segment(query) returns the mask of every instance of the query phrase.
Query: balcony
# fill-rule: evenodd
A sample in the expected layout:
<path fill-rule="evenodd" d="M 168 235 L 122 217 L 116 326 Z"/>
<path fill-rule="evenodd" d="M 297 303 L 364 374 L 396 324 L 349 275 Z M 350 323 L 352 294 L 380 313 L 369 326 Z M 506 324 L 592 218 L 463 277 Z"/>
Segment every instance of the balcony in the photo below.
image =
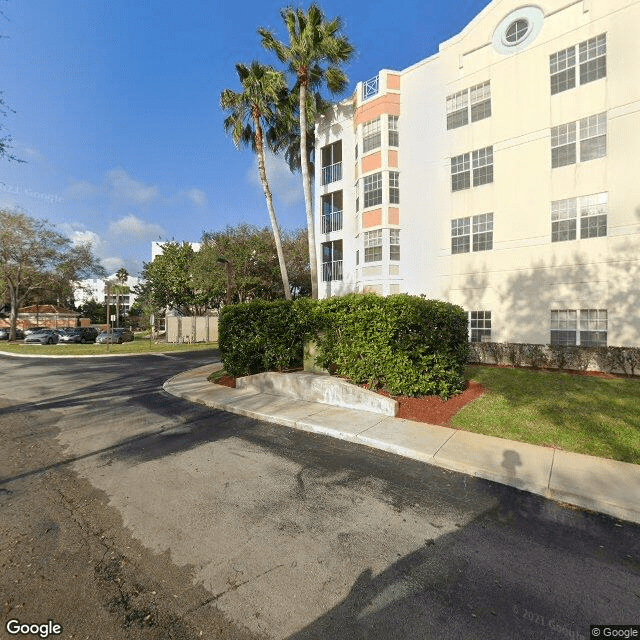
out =
<path fill-rule="evenodd" d="M 362 99 L 363 101 L 368 99 L 378 94 L 379 90 L 379 76 L 375 76 L 375 77 L 368 80 L 363 83 L 362 92 L 363 92 Z"/>
<path fill-rule="evenodd" d="M 335 280 L 343 280 L 343 260 L 338 261 L 322 263 L 322 282 L 329 282 Z"/>
<path fill-rule="evenodd" d="M 342 179 L 342 162 L 338 162 L 331 165 L 322 167 L 322 186 Z"/>
<path fill-rule="evenodd" d="M 334 231 L 340 231 L 343 227 L 343 213 L 340 209 L 340 211 L 335 211 L 328 213 L 323 214 L 322 219 L 322 233 L 330 233 Z"/>

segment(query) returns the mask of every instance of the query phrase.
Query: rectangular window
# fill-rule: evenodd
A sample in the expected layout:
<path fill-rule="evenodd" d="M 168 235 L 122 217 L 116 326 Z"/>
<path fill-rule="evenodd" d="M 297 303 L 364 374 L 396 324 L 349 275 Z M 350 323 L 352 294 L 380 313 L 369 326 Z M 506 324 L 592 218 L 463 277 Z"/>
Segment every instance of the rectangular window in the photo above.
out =
<path fill-rule="evenodd" d="M 399 204 L 399 172 L 391 171 L 389 173 L 389 200 L 390 204 Z"/>
<path fill-rule="evenodd" d="M 551 310 L 550 345 L 576 345 L 577 315 L 577 310 Z"/>
<path fill-rule="evenodd" d="M 381 146 L 381 140 L 380 119 L 379 117 L 363 124 L 363 153 L 366 153 Z"/>
<path fill-rule="evenodd" d="M 607 310 L 601 309 L 580 309 L 580 345 L 592 347 L 607 347 Z"/>
<path fill-rule="evenodd" d="M 364 208 L 382 204 L 382 173 L 379 172 L 368 176 L 365 176 L 363 180 L 364 184 Z"/>
<path fill-rule="evenodd" d="M 466 89 L 451 95 L 446 98 L 447 126 L 447 130 L 454 129 L 468 124 L 468 90 Z"/>
<path fill-rule="evenodd" d="M 472 87 L 447 96 L 446 101 L 447 125 L 448 130 L 454 129 L 468 124 L 469 121 L 474 122 L 487 118 L 491 116 L 491 98 L 490 81 L 486 81 Z"/>
<path fill-rule="evenodd" d="M 581 85 L 606 77 L 606 34 L 601 34 L 579 44 L 550 55 L 550 86 L 552 95 L 574 88 L 576 84 L 576 56 L 579 64 L 579 80 Z"/>
<path fill-rule="evenodd" d="M 479 120 L 487 118 L 491 116 L 491 99 L 490 82 L 488 81 L 470 88 L 470 96 L 471 122 L 475 122 Z"/>
<path fill-rule="evenodd" d="M 472 240 L 473 246 L 473 251 L 480 251 L 491 250 L 493 247 L 493 212 L 484 214 L 473 216 L 472 221 L 472 232 L 473 236 Z"/>
<path fill-rule="evenodd" d="M 333 231 L 341 230 L 343 226 L 343 199 L 342 190 L 321 196 L 322 212 L 322 233 L 329 233 Z"/>
<path fill-rule="evenodd" d="M 370 231 L 364 233 L 364 263 L 373 262 L 382 260 L 382 229 Z"/>
<path fill-rule="evenodd" d="M 553 54 L 550 57 L 550 70 L 551 94 L 553 95 L 558 93 L 575 87 L 576 76 L 575 69 L 576 62 L 575 47 L 573 46 Z"/>
<path fill-rule="evenodd" d="M 343 279 L 343 254 L 342 239 L 335 241 L 322 243 L 322 281 L 326 282 Z"/>
<path fill-rule="evenodd" d="M 465 253 L 470 252 L 470 242 L 471 220 L 470 216 L 469 217 L 454 219 L 451 222 L 451 250 L 452 254 Z"/>
<path fill-rule="evenodd" d="M 471 342 L 491 342 L 491 311 L 472 311 L 470 314 L 470 338 Z"/>
<path fill-rule="evenodd" d="M 607 118 L 606 113 L 601 113 L 580 120 L 580 161 L 583 162 L 605 156 L 606 151 Z"/>
<path fill-rule="evenodd" d="M 552 163 L 552 168 L 555 168 L 576 163 L 576 123 L 572 122 L 551 128 L 551 141 Z"/>
<path fill-rule="evenodd" d="M 466 189 L 470 187 L 470 153 L 466 153 L 461 155 L 451 158 L 451 178 L 452 190 L 453 192 Z"/>
<path fill-rule="evenodd" d="M 491 146 L 472 152 L 473 180 L 473 186 L 478 186 L 484 184 L 493 182 L 493 147 Z"/>
<path fill-rule="evenodd" d="M 582 309 L 578 310 L 551 310 L 550 344 L 555 345 L 578 345 L 588 347 L 607 347 L 608 318 L 606 309 Z M 579 331 L 578 328 L 578 312 L 579 314 Z"/>
<path fill-rule="evenodd" d="M 578 44 L 579 53 L 580 73 L 580 85 L 585 84 L 601 78 L 606 77 L 606 35 L 605 33 Z"/>
<path fill-rule="evenodd" d="M 606 192 L 580 197 L 580 235 L 581 239 L 607 236 L 607 231 L 608 195 Z"/>
<path fill-rule="evenodd" d="M 556 242 L 572 240 L 576 240 L 576 198 L 571 198 L 552 202 L 551 207 L 552 234 L 551 241 Z"/>
<path fill-rule="evenodd" d="M 400 229 L 389 229 L 390 256 L 390 260 L 395 261 L 400 261 Z"/>
<path fill-rule="evenodd" d="M 399 145 L 398 116 L 392 115 L 388 115 L 388 145 L 391 147 L 398 147 Z"/>
<path fill-rule="evenodd" d="M 321 152 L 322 168 L 322 185 L 327 184 L 342 179 L 342 146 L 341 141 L 339 141 L 322 148 Z"/>

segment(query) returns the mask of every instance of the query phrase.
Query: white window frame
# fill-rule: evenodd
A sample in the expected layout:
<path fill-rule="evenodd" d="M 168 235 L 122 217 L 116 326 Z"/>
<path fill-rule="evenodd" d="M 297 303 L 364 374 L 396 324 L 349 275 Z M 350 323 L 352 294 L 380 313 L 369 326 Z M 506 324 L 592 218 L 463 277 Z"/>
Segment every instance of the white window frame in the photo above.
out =
<path fill-rule="evenodd" d="M 383 244 L 382 233 L 382 228 L 370 231 L 364 231 L 364 261 L 365 263 L 382 261 L 382 248 Z"/>
<path fill-rule="evenodd" d="M 491 342 L 492 332 L 491 311 L 469 311 L 469 340 L 472 342 Z"/>
<path fill-rule="evenodd" d="M 607 150 L 607 116 L 606 111 L 602 113 L 586 117 L 579 121 L 580 137 L 580 162 L 584 162 L 606 156 Z"/>
<path fill-rule="evenodd" d="M 550 55 L 550 82 L 551 96 L 574 88 L 579 84 L 581 86 L 590 82 L 606 77 L 607 73 L 606 56 L 606 32 Z M 575 72 L 578 66 L 578 73 Z"/>
<path fill-rule="evenodd" d="M 363 124 L 363 143 L 362 145 L 363 155 L 381 147 L 381 127 L 380 116 Z"/>
<path fill-rule="evenodd" d="M 580 84 L 582 85 L 606 77 L 607 73 L 606 64 L 606 32 L 583 42 L 578 45 L 580 72 Z"/>
<path fill-rule="evenodd" d="M 491 92 L 490 81 L 489 80 L 458 92 L 452 94 L 446 97 L 447 130 L 452 130 L 489 117 L 492 115 L 491 102 Z"/>
<path fill-rule="evenodd" d="M 389 229 L 389 257 L 390 261 L 400 261 L 400 229 Z"/>
<path fill-rule="evenodd" d="M 395 171 L 389 171 L 389 204 L 399 204 L 400 202 L 399 173 L 400 172 Z"/>
<path fill-rule="evenodd" d="M 556 310 L 552 309 L 550 313 L 550 345 L 586 346 L 607 347 L 608 322 L 608 309 L 560 309 Z"/>
<path fill-rule="evenodd" d="M 399 131 L 398 126 L 399 116 L 395 115 L 387 115 L 388 129 L 388 143 L 389 147 L 399 147 Z"/>
<path fill-rule="evenodd" d="M 377 206 L 382 204 L 382 172 L 377 172 L 377 173 L 366 176 L 363 179 L 364 205 L 365 209 L 369 207 Z"/>
<path fill-rule="evenodd" d="M 473 151 L 472 153 L 473 187 L 494 182 L 493 181 L 493 145 Z"/>
<path fill-rule="evenodd" d="M 552 168 L 556 168 L 576 163 L 577 157 L 577 145 L 576 122 L 571 122 L 560 125 L 551 128 L 551 164 Z"/>
<path fill-rule="evenodd" d="M 451 186 L 452 192 L 468 189 L 471 185 L 471 164 L 470 153 L 466 153 L 451 158 Z"/>

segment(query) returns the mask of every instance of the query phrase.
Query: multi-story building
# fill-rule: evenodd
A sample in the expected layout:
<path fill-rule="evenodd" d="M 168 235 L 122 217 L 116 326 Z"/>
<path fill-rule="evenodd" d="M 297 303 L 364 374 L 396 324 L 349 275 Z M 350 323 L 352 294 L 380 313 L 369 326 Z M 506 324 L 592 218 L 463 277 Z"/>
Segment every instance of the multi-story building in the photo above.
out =
<path fill-rule="evenodd" d="M 107 302 L 106 282 L 117 282 L 117 275 L 113 274 L 105 279 L 87 279 L 80 282 L 74 293 L 74 299 L 77 306 L 82 305 L 91 300 L 104 304 Z M 128 276 L 124 286 L 129 287 L 129 292 L 119 294 L 119 303 L 123 311 L 128 313 L 131 307 L 134 303 L 137 296 L 133 289 L 142 281 L 134 276 Z M 116 293 L 111 292 L 109 296 L 109 305 L 115 305 L 117 297 Z"/>
<path fill-rule="evenodd" d="M 381 70 L 375 78 L 357 85 L 353 97 L 335 106 L 316 123 L 315 228 L 318 253 L 320 298 L 357 291 L 421 294 L 459 304 L 469 313 L 471 339 L 533 343 L 640 346 L 640 37 L 640 0 L 540 0 L 524 7 L 518 0 L 493 0 L 461 33 L 441 44 L 436 54 L 402 71 Z"/>

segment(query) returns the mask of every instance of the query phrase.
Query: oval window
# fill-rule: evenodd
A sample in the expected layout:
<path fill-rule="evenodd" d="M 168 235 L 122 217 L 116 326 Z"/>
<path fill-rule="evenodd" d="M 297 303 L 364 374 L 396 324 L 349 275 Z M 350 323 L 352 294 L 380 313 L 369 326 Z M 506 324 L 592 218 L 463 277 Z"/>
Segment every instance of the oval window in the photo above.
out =
<path fill-rule="evenodd" d="M 522 41 L 529 31 L 530 27 L 528 20 L 522 18 L 514 21 L 508 28 L 505 33 L 505 42 L 510 46 L 515 45 Z"/>

